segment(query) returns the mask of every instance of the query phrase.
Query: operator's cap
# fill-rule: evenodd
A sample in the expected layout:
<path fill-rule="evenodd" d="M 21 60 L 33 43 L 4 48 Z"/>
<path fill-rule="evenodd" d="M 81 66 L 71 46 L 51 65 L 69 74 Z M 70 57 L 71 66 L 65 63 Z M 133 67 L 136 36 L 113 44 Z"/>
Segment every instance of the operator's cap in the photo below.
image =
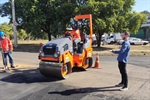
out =
<path fill-rule="evenodd" d="M 73 29 L 78 29 L 78 23 L 75 19 L 71 21 L 71 27 L 73 27 Z"/>

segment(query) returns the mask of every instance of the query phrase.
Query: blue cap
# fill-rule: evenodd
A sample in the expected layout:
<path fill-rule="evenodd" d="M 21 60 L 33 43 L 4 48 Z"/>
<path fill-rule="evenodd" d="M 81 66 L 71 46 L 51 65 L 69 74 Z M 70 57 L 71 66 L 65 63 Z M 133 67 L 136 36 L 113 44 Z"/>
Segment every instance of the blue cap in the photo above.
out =
<path fill-rule="evenodd" d="M 4 32 L 0 31 L 0 36 L 4 36 Z"/>

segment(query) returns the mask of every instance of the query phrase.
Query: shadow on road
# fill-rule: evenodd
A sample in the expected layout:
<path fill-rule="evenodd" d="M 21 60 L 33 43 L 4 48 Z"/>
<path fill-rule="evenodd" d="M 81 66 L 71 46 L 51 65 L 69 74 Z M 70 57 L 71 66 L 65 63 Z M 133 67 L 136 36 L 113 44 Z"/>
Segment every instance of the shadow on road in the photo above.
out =
<path fill-rule="evenodd" d="M 76 72 L 80 72 L 87 71 L 85 69 L 77 67 L 73 67 L 72 71 L 73 73 Z"/>
<path fill-rule="evenodd" d="M 50 82 L 59 81 L 63 79 L 61 78 L 55 77 L 51 76 L 53 77 L 46 77 L 42 75 L 41 74 L 38 69 L 32 69 L 28 70 L 28 69 L 26 70 L 14 69 L 11 71 L 5 72 L 4 70 L 3 72 L 1 71 L 0 73 L 8 74 L 7 76 L 0 79 L 0 81 L 8 82 L 13 83 L 29 83 L 44 82 Z M 85 71 L 84 69 L 80 68 L 73 68 L 73 72 L 81 72 Z"/>
<path fill-rule="evenodd" d="M 114 89 L 117 87 L 113 86 L 109 86 L 107 87 L 103 87 L 93 88 L 89 87 L 87 88 L 73 89 L 63 91 L 57 92 L 59 91 L 54 92 L 50 92 L 47 94 L 56 94 L 65 95 L 66 96 L 75 94 L 86 93 L 99 92 L 113 91 L 119 91 L 119 89 Z"/>
<path fill-rule="evenodd" d="M 52 77 L 54 78 L 49 78 L 45 77 L 42 75 L 40 73 L 38 69 L 23 70 L 19 70 L 15 69 L 17 70 L 13 70 L 14 74 L 10 74 L 7 76 L 1 79 L 0 80 L 0 81 L 14 83 L 35 83 L 39 82 L 37 83 L 42 82 L 52 82 L 61 80 L 56 78 Z"/>

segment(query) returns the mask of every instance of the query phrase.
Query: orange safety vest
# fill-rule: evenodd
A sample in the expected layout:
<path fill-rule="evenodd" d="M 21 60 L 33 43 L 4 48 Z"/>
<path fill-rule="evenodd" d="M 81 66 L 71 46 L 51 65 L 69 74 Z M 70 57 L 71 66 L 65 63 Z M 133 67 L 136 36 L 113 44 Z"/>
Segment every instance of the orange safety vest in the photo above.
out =
<path fill-rule="evenodd" d="M 81 39 L 80 35 L 80 31 L 79 30 L 73 31 L 75 30 L 71 31 L 71 35 L 72 34 L 74 39 L 77 39 L 75 38 L 80 39 Z"/>
<path fill-rule="evenodd" d="M 2 52 L 6 52 L 6 53 L 11 51 L 12 49 L 13 51 L 13 47 L 11 42 L 9 38 L 6 37 L 2 40 L 0 40 L 0 48 L 2 48 Z"/>

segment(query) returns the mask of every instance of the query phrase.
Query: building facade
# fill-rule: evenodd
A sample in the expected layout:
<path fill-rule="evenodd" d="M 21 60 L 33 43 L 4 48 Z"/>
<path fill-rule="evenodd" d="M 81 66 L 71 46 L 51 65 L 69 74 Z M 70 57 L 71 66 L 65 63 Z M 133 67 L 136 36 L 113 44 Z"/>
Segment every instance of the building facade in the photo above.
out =
<path fill-rule="evenodd" d="M 149 17 L 146 24 L 144 24 L 140 27 L 143 29 L 144 33 L 144 37 L 145 39 L 150 41 L 150 17 Z"/>

